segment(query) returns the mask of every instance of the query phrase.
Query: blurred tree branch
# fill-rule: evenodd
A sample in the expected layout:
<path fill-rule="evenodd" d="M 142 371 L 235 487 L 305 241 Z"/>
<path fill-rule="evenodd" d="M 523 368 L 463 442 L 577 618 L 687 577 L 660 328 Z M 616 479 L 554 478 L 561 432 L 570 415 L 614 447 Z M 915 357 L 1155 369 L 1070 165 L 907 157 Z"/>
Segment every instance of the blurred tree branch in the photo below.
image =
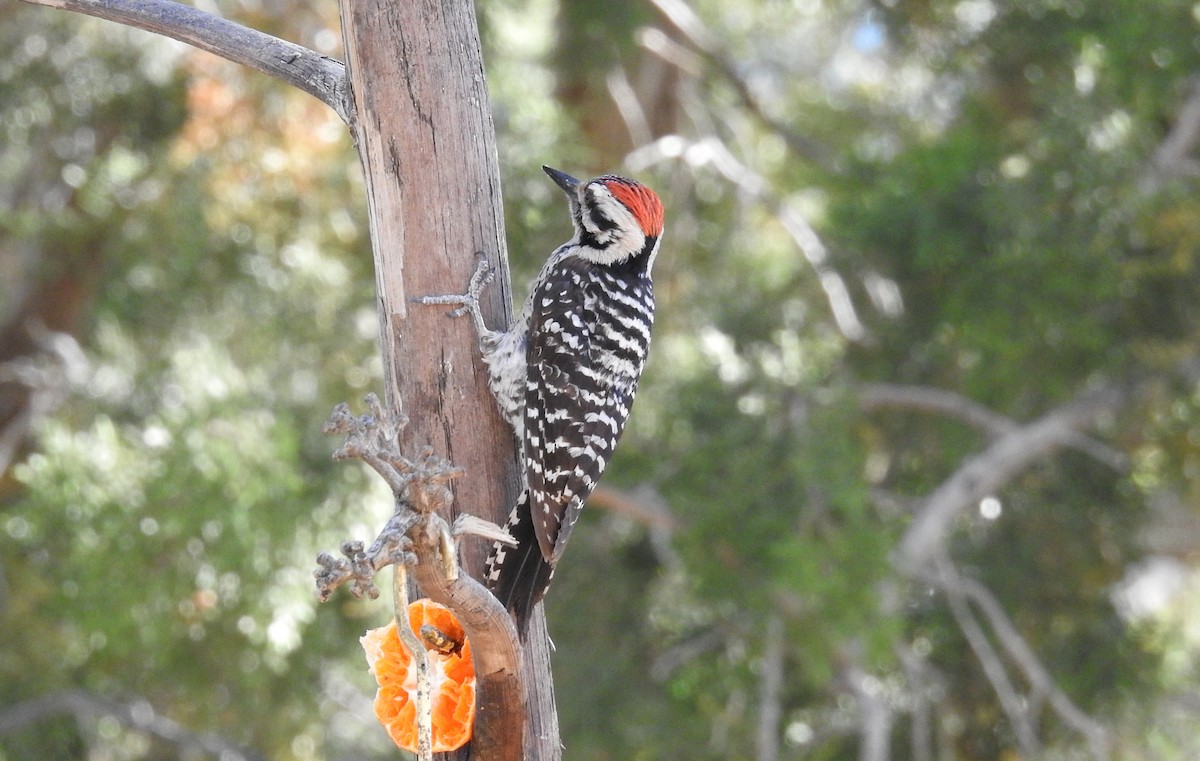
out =
<path fill-rule="evenodd" d="M 856 663 L 850 662 L 843 667 L 841 676 L 858 706 L 859 760 L 864 761 L 891 761 L 890 737 L 895 718 L 894 711 L 881 681 L 868 673 Z"/>
<path fill-rule="evenodd" d="M 306 48 L 172 0 L 23 0 L 28 3 L 77 12 L 166 36 L 267 74 L 314 96 L 334 110 L 342 120 L 348 123 L 351 117 L 346 69 L 343 63 Z"/>
<path fill-rule="evenodd" d="M 1128 395 L 1115 385 L 1083 392 L 1072 401 L 1050 412 L 1033 422 L 1010 431 L 999 438 L 983 452 L 964 461 L 957 470 L 926 498 L 898 545 L 894 560 L 897 568 L 906 573 L 918 573 L 929 566 L 944 543 L 953 522 L 961 513 L 1001 487 L 1031 464 L 1059 447 L 1067 445 L 1079 431 L 1105 415 L 1115 413 Z"/>
<path fill-rule="evenodd" d="M 1143 195 L 1151 195 L 1157 192 L 1170 180 L 1183 176 L 1200 177 L 1200 161 L 1189 156 L 1200 141 L 1200 74 L 1195 74 L 1187 80 L 1185 97 L 1174 122 L 1143 170 L 1137 186 Z"/>
<path fill-rule="evenodd" d="M 909 711 L 911 717 L 910 740 L 910 761 L 931 761 L 935 758 L 932 703 L 934 703 L 933 695 L 937 692 L 937 674 L 930 665 L 925 654 L 906 643 L 896 643 L 895 651 L 905 674 L 910 704 Z"/>
<path fill-rule="evenodd" d="M 1107 729 L 1077 706 L 1062 690 L 1009 617 L 995 595 L 982 583 L 962 575 L 954 566 L 947 555 L 939 554 L 936 574 L 923 574 L 921 578 L 931 582 L 946 593 L 956 618 L 962 617 L 964 635 L 971 629 L 970 641 L 985 668 L 990 680 L 995 676 L 1004 687 L 1011 703 L 1005 707 L 1020 735 L 1023 726 L 1031 736 L 1021 744 L 1026 755 L 1036 755 L 1037 745 L 1029 709 L 1016 699 L 1001 663 L 967 605 L 971 603 L 985 616 L 992 631 L 1008 656 L 1021 672 L 1032 690 L 1025 703 L 1035 706 L 1039 697 L 1044 697 L 1063 722 L 1086 739 L 1095 758 L 1101 761 L 1110 757 L 1111 740 Z M 997 694 L 1004 701 L 1005 696 L 998 689 Z"/>
<path fill-rule="evenodd" d="M 702 58 L 710 62 L 731 85 L 741 103 L 769 129 L 781 137 L 794 154 L 831 172 L 835 172 L 833 155 L 829 149 L 797 131 L 790 126 L 767 112 L 747 81 L 740 73 L 733 57 L 722 48 L 717 38 L 683 0 L 649 0 L 650 3 Z M 644 36 L 642 40 L 647 49 L 663 56 L 666 61 L 676 63 L 687 59 L 671 52 L 674 45 L 673 41 L 659 39 L 657 35 Z"/>
<path fill-rule="evenodd" d="M 679 529 L 681 522 L 670 510 L 669 506 L 658 494 L 646 493 L 634 493 L 602 485 L 595 489 L 588 502 L 589 506 L 603 509 L 649 527 L 670 533 Z"/>
<path fill-rule="evenodd" d="M 0 715 L 0 736 L 10 733 L 57 715 L 68 714 L 79 720 L 96 717 L 110 717 L 128 729 L 144 733 L 175 747 L 180 755 L 200 753 L 227 761 L 266 761 L 266 756 L 245 748 L 222 736 L 211 733 L 195 733 L 168 718 L 157 713 L 148 701 L 138 700 L 126 703 L 111 700 L 81 689 L 55 692 L 8 707 Z"/>
<path fill-rule="evenodd" d="M 1031 706 L 1024 700 L 1009 677 L 1006 667 L 967 602 L 961 585 L 957 583 L 958 578 L 943 553 L 938 560 L 938 584 L 946 596 L 950 610 L 959 628 L 979 663 L 988 682 L 991 686 L 1014 733 L 1017 745 L 1023 757 L 1034 758 L 1042 751 L 1035 727 L 1035 718 L 1032 714 Z"/>
<path fill-rule="evenodd" d="M 920 386 L 909 386 L 885 383 L 870 383 L 859 388 L 859 400 L 864 409 L 872 410 L 890 407 L 915 409 L 946 414 L 981 430 L 994 439 L 1017 431 L 1020 427 L 1018 423 L 960 394 L 942 389 Z M 1128 466 L 1128 458 L 1120 451 L 1096 439 L 1077 432 L 1069 432 L 1064 442 L 1065 446 L 1081 451 L 1116 471 L 1123 472 Z"/>
<path fill-rule="evenodd" d="M 895 404 L 948 412 L 995 433 L 996 439 L 988 449 L 967 461 L 924 500 L 898 547 L 894 561 L 901 573 L 932 584 L 946 594 L 951 613 L 979 662 L 1010 723 L 1023 756 L 1037 756 L 1041 748 L 1032 711 L 1038 697 L 1045 697 L 1064 723 L 1085 737 L 1097 761 L 1109 758 L 1110 742 L 1106 729 L 1076 706 L 1062 691 L 1008 617 L 999 601 L 983 585 L 962 576 L 952 565 L 946 545 L 951 523 L 965 510 L 1004 485 L 1024 469 L 1057 448 L 1080 442 L 1080 430 L 1106 415 L 1114 414 L 1130 395 L 1114 385 L 1085 391 L 1070 402 L 1021 427 L 957 395 L 928 390 L 874 385 L 864 397 L 867 405 Z M 1017 665 L 1032 688 L 1029 696 L 1020 696 L 1009 677 L 1006 668 L 968 603 L 980 609 L 1009 658 Z"/>
<path fill-rule="evenodd" d="M 757 761 L 777 761 L 780 755 L 779 743 L 781 722 L 783 717 L 782 696 L 784 685 L 785 649 L 786 645 L 784 623 L 781 615 L 773 615 L 768 618 L 763 634 L 763 652 L 759 680 L 759 701 L 755 757 Z"/>

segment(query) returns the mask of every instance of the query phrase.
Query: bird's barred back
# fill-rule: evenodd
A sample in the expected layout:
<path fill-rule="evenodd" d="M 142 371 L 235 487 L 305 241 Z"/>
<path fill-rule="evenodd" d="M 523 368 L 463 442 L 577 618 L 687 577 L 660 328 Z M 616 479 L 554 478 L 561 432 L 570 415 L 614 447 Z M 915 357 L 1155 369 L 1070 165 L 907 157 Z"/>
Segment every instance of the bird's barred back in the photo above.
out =
<path fill-rule="evenodd" d="M 583 506 L 607 465 L 627 419 L 646 360 L 653 314 L 653 287 L 647 272 L 634 269 L 618 276 L 583 259 L 565 259 L 541 281 L 535 300 L 527 356 L 528 366 L 525 405 L 525 454 L 532 516 L 541 549 L 551 564 L 558 559 Z"/>
<path fill-rule="evenodd" d="M 663 206 L 654 192 L 636 181 L 608 174 L 584 183 L 558 170 L 543 167 L 552 180 L 567 194 L 575 235 L 549 257 L 526 300 L 519 319 L 505 331 L 487 331 L 478 312 L 477 298 L 468 294 L 488 366 L 490 386 L 516 433 L 524 466 L 525 488 L 507 526 L 519 543 L 515 548 L 497 544 L 487 566 L 487 584 L 513 613 L 522 632 L 535 604 L 542 598 L 582 508 L 609 462 L 628 418 L 647 356 L 655 308 L 651 272 L 663 231 Z"/>

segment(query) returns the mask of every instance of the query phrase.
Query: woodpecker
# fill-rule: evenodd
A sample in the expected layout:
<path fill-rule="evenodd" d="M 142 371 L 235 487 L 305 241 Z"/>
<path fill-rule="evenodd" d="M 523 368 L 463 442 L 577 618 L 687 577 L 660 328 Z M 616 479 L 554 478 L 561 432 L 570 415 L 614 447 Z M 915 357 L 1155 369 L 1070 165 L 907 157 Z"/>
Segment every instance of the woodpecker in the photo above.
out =
<path fill-rule="evenodd" d="M 551 254 L 533 285 L 519 316 L 506 331 L 488 330 L 477 299 L 494 275 L 482 261 L 464 295 L 425 297 L 420 303 L 458 305 L 452 315 L 471 314 L 494 397 L 515 432 L 524 469 L 524 489 L 505 526 L 518 542 L 516 548 L 496 543 L 486 566 L 487 585 L 513 614 L 522 632 L 535 604 L 542 599 L 584 504 L 610 460 L 627 419 L 647 357 L 655 308 L 651 271 L 661 243 L 664 214 L 658 195 L 641 183 L 615 175 L 606 175 L 585 182 L 545 165 L 542 170 L 567 194 L 575 235 Z"/>

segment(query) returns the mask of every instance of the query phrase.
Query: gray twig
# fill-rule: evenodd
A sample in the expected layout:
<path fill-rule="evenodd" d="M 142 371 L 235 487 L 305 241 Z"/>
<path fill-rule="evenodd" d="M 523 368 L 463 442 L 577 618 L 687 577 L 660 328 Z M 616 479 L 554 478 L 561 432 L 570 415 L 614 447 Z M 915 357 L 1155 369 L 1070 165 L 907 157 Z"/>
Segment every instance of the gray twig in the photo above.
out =
<path fill-rule="evenodd" d="M 1034 726 L 1034 717 L 1011 680 L 1002 660 L 968 604 L 957 574 L 946 557 L 938 557 L 938 582 L 946 595 L 952 615 L 979 662 L 1013 730 L 1022 756 L 1028 758 L 1037 757 L 1041 751 L 1040 742 Z"/>
<path fill-rule="evenodd" d="M 895 718 L 895 711 L 883 681 L 866 672 L 857 662 L 851 661 L 843 667 L 841 675 L 858 706 L 858 730 L 860 741 L 858 758 L 862 761 L 887 761 L 891 758 L 890 749 L 890 737 Z"/>
<path fill-rule="evenodd" d="M 1097 761 L 1104 761 L 1111 756 L 1111 739 L 1107 728 L 1078 707 L 1059 687 L 1048 670 L 1016 627 L 995 595 L 981 582 L 962 575 L 944 556 L 939 563 L 939 573 L 930 579 L 952 598 L 957 597 L 965 602 L 970 601 L 983 615 L 1004 651 L 1024 676 L 1034 694 L 1044 696 L 1052 709 L 1067 725 L 1086 739 Z"/>
<path fill-rule="evenodd" d="M 756 761 L 776 761 L 780 757 L 779 740 L 783 714 L 782 697 L 784 681 L 785 633 L 782 616 L 774 614 L 769 617 L 765 628 L 759 690 L 759 707 L 756 738 Z"/>
<path fill-rule="evenodd" d="M 830 171 L 835 169 L 830 151 L 824 146 L 797 131 L 779 119 L 767 113 L 761 101 L 754 93 L 750 84 L 738 69 L 731 55 L 718 44 L 717 38 L 683 0 L 650 0 L 650 2 L 699 55 L 710 62 L 722 76 L 728 80 L 742 104 L 766 126 L 784 140 L 790 149 L 798 156 Z M 659 53 L 665 45 L 648 46 L 652 52 Z M 679 58 L 663 57 L 670 62 L 676 62 Z"/>
<path fill-rule="evenodd" d="M 306 48 L 173 0 L 24 0 L 29 3 L 81 13 L 170 37 L 239 64 L 243 64 L 309 93 L 333 109 L 344 122 L 350 123 L 351 108 L 346 68 L 343 63 Z"/>
<path fill-rule="evenodd" d="M 1200 139 L 1200 75 L 1194 75 L 1188 79 L 1186 95 L 1173 125 L 1143 169 L 1138 182 L 1138 190 L 1145 196 L 1156 194 L 1169 181 L 1179 177 L 1200 177 L 1200 162 L 1190 156 Z"/>

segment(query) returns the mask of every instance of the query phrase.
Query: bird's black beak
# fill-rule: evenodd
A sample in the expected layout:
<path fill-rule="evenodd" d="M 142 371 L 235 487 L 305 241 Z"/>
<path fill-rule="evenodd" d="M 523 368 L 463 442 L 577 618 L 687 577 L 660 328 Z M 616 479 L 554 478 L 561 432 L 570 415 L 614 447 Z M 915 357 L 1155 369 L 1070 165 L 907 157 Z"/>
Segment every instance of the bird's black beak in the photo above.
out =
<path fill-rule="evenodd" d="M 579 184 L 579 180 L 565 173 L 548 166 L 543 165 L 544 172 L 565 192 L 570 196 L 574 198 L 576 189 Z"/>

